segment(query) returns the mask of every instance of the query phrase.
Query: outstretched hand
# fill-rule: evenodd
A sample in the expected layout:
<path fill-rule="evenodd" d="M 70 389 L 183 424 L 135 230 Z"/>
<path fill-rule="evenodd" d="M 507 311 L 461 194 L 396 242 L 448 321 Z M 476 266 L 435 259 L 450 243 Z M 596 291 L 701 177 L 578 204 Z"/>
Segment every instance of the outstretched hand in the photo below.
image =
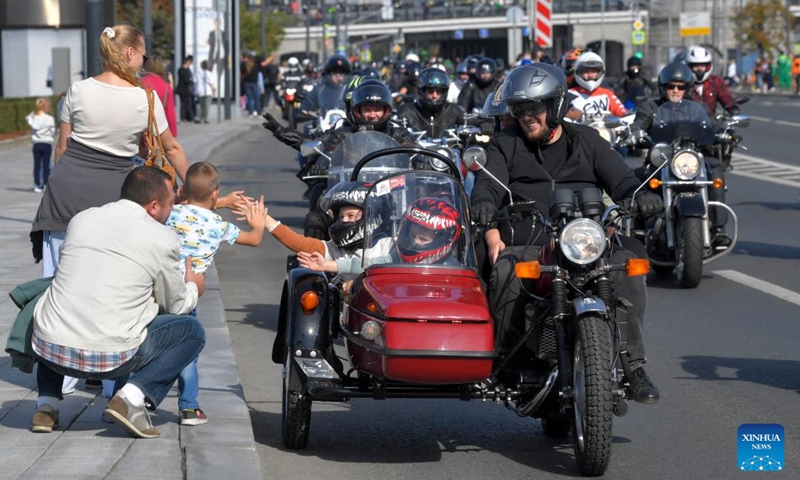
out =
<path fill-rule="evenodd" d="M 267 121 L 262 124 L 264 128 L 270 131 L 274 134 L 279 133 L 284 130 L 283 125 L 279 122 L 269 113 L 264 113 L 263 118 Z"/>
<path fill-rule="evenodd" d="M 298 252 L 297 255 L 299 265 L 304 268 L 317 271 L 336 272 L 336 261 L 327 261 L 321 253 L 317 252 L 307 253 L 309 252 Z"/>

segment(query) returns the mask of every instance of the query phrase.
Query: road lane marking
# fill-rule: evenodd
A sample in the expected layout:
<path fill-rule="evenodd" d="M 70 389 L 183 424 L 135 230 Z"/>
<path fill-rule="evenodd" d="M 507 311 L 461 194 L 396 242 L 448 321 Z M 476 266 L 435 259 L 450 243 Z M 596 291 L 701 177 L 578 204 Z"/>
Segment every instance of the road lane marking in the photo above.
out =
<path fill-rule="evenodd" d="M 767 122 L 773 122 L 773 120 L 772 118 L 750 115 L 750 119 L 753 120 Z"/>
<path fill-rule="evenodd" d="M 790 126 L 796 127 L 800 127 L 800 123 L 781 120 L 775 120 L 774 123 L 776 124 Z"/>
<path fill-rule="evenodd" d="M 764 122 L 769 123 L 773 123 L 779 125 L 795 127 L 800 127 L 800 123 L 796 122 L 789 121 L 783 120 L 777 120 L 772 118 L 752 115 L 749 115 L 749 118 L 752 120 Z"/>
<path fill-rule="evenodd" d="M 776 297 L 780 299 L 794 304 L 800 306 L 800 294 L 771 283 L 759 279 L 734 270 L 718 270 L 713 272 L 714 273 L 737 283 L 753 288 L 762 292 Z"/>
<path fill-rule="evenodd" d="M 773 161 L 754 156 L 737 153 L 732 156 L 731 165 L 735 168 L 726 174 L 740 176 L 769 182 L 787 186 L 800 188 L 800 167 L 783 163 Z"/>

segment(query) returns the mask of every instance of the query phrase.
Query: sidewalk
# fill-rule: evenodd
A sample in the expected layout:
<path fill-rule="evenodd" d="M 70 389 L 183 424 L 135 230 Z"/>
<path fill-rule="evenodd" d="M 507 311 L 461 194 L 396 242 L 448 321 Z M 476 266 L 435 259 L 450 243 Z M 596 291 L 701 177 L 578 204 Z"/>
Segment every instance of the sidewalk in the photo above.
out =
<path fill-rule="evenodd" d="M 42 194 L 32 192 L 32 154 L 29 140 L 21 144 L 0 146 L 0 332 L 3 348 L 0 352 L 0 479 L 152 479 L 262 479 L 249 413 L 238 375 L 219 289 L 217 273 L 213 265 L 207 274 L 206 289 L 198 304 L 198 317 L 206 328 L 207 343 L 199 359 L 200 385 L 200 404 L 211 420 L 205 426 L 181 427 L 178 422 L 176 386 L 152 418 L 162 435 L 159 439 L 133 440 L 118 425 L 101 422 L 101 414 L 108 400 L 93 391 L 86 391 L 81 380 L 76 392 L 65 397 L 60 406 L 60 429 L 50 434 L 30 433 L 30 422 L 36 406 L 36 377 L 11 368 L 9 356 L 4 352 L 6 338 L 18 310 L 6 294 L 17 284 L 41 276 L 41 265 L 33 263 L 28 233 Z M 214 152 L 249 129 L 262 128 L 260 119 L 241 117 L 217 125 L 215 109 L 210 125 L 180 123 L 178 138 L 192 162 L 212 157 Z"/>

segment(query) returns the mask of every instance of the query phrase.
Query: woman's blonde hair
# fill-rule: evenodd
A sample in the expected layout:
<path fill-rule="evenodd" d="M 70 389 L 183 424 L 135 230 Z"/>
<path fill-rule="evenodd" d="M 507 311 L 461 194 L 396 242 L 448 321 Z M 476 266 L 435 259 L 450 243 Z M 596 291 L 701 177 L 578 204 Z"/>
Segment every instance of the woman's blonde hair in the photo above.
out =
<path fill-rule="evenodd" d="M 48 112 L 51 107 L 51 103 L 49 99 L 44 97 L 39 97 L 41 98 L 37 98 L 35 105 L 35 112 Z"/>
<path fill-rule="evenodd" d="M 133 85 L 142 86 L 141 82 L 136 75 L 136 71 L 128 62 L 125 55 L 125 50 L 129 47 L 137 49 L 144 44 L 144 34 L 138 29 L 129 25 L 116 25 L 110 28 L 114 32 L 113 36 L 109 36 L 106 28 L 100 36 L 100 58 L 103 69 L 112 72 Z"/>

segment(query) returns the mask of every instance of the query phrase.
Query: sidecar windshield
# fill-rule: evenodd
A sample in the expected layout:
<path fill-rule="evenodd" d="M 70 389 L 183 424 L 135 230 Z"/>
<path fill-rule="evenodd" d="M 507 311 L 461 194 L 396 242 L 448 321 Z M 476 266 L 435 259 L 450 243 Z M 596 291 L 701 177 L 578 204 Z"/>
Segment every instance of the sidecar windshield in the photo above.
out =
<path fill-rule="evenodd" d="M 343 181 L 349 181 L 351 173 L 358 162 L 366 155 L 383 149 L 400 147 L 399 143 L 391 137 L 383 133 L 374 131 L 365 131 L 356 133 L 347 137 L 339 144 L 331 157 L 331 163 L 328 173 L 328 189 Z M 408 154 L 395 154 L 380 157 L 370 162 L 360 171 L 358 180 L 373 183 L 390 174 L 410 169 L 410 162 Z"/>
<path fill-rule="evenodd" d="M 364 268 L 381 265 L 409 265 L 436 266 L 474 269 L 476 265 L 468 218 L 468 200 L 461 184 L 447 174 L 429 171 L 408 171 L 387 177 L 373 185 L 365 201 L 366 234 L 363 262 Z"/>
<path fill-rule="evenodd" d="M 711 120 L 706 110 L 701 104 L 688 100 L 683 100 L 679 102 L 667 102 L 660 107 L 656 114 L 649 134 L 655 143 L 661 142 L 672 143 L 673 141 L 688 140 L 694 141 L 699 145 L 708 145 L 714 143 L 714 135 Z"/>

